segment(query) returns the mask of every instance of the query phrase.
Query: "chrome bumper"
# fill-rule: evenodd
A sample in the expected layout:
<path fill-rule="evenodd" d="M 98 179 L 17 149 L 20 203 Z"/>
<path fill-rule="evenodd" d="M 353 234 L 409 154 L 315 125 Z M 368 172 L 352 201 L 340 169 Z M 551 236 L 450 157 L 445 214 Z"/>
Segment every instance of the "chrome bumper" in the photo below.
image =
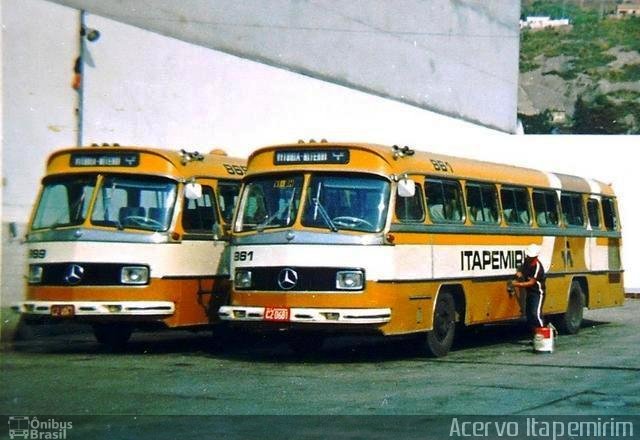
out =
<path fill-rule="evenodd" d="M 170 301 L 25 301 L 13 305 L 12 308 L 15 312 L 30 316 L 52 316 L 52 306 L 56 307 L 73 306 L 73 316 L 166 316 L 172 315 L 175 311 L 175 304 Z"/>
<path fill-rule="evenodd" d="M 278 319 L 267 319 L 265 316 L 267 308 L 263 307 L 233 306 L 222 306 L 219 310 L 218 314 L 220 319 L 226 321 L 273 321 L 303 323 L 338 324 L 381 324 L 389 322 L 391 318 L 391 308 L 374 308 L 356 309 L 334 308 L 292 308 L 288 309 L 288 318 L 280 320 Z"/>

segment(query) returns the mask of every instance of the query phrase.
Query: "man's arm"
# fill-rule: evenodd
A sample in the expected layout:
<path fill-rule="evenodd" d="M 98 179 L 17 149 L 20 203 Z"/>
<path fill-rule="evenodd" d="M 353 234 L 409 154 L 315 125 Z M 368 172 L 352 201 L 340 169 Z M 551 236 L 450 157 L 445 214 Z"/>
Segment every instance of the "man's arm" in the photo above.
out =
<path fill-rule="evenodd" d="M 530 278 L 529 280 L 525 281 L 515 281 L 511 284 L 515 287 L 524 288 L 532 287 L 537 282 L 536 278 Z"/>

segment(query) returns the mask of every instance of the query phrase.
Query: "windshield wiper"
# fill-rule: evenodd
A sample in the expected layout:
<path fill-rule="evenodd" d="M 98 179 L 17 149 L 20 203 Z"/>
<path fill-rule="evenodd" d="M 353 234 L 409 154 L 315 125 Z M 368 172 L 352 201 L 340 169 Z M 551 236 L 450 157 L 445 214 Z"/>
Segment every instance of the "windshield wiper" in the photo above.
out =
<path fill-rule="evenodd" d="M 272 221 L 278 218 L 288 210 L 287 217 L 287 223 L 288 225 L 291 215 L 291 210 L 293 203 L 295 197 L 296 189 L 294 188 L 289 199 L 288 204 L 284 205 L 273 214 L 264 221 L 256 226 L 256 230 L 261 233 L 266 227 L 266 226 L 270 225 Z M 279 226 L 284 226 L 283 224 Z"/>
<path fill-rule="evenodd" d="M 283 212 L 283 210 L 279 210 L 271 216 L 269 217 L 261 223 L 257 225 L 256 224 L 256 229 L 258 232 L 262 232 L 267 226 L 271 224 L 272 221 L 280 216 Z"/>
<path fill-rule="evenodd" d="M 325 224 L 329 227 L 332 232 L 338 232 L 338 228 L 332 220 L 324 207 L 321 203 L 318 198 L 312 198 L 312 203 L 314 203 L 314 208 L 315 212 L 319 213 Z"/>
<path fill-rule="evenodd" d="M 85 196 L 84 192 L 71 204 L 67 213 L 61 213 L 48 227 L 53 230 L 57 229 L 59 227 L 76 226 L 82 223 L 86 219 L 81 216 L 82 212 L 82 206 Z M 68 221 L 63 221 L 62 218 L 66 216 L 68 216 Z"/>

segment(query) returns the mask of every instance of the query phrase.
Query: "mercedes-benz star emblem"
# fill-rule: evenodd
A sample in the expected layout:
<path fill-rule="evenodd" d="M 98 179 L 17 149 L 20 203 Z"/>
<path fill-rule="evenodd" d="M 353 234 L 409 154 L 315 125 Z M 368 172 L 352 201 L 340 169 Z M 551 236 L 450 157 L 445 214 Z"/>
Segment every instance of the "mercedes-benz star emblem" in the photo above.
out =
<path fill-rule="evenodd" d="M 68 284 L 75 285 L 79 283 L 82 279 L 84 273 L 84 269 L 82 266 L 75 264 L 71 264 L 68 268 L 65 275 L 64 279 Z"/>
<path fill-rule="evenodd" d="M 277 279 L 279 287 L 284 290 L 289 290 L 295 287 L 297 283 L 298 279 L 298 275 L 296 271 L 290 268 L 286 268 L 281 270 L 279 274 Z"/>

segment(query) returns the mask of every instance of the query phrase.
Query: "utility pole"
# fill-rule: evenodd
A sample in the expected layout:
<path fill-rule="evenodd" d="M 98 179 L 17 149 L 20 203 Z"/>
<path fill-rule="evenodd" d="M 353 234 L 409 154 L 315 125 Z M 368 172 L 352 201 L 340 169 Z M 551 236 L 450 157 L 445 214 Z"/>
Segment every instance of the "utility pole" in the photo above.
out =
<path fill-rule="evenodd" d="M 93 42 L 97 41 L 100 37 L 99 30 L 87 28 L 85 24 L 85 16 L 86 14 L 84 10 L 79 10 L 79 43 L 78 56 L 76 59 L 74 67 L 74 75 L 73 87 L 77 92 L 77 106 L 76 110 L 77 122 L 77 129 L 76 146 L 83 146 L 83 124 L 84 102 L 84 77 L 85 59 L 87 55 L 86 41 Z"/>
<path fill-rule="evenodd" d="M 77 106 L 76 110 L 77 120 L 77 131 L 76 146 L 80 148 L 83 144 L 83 117 L 84 95 L 84 75 L 85 27 L 85 11 L 80 9 L 79 14 L 79 54 L 74 68 L 78 76 L 77 91 Z"/>

